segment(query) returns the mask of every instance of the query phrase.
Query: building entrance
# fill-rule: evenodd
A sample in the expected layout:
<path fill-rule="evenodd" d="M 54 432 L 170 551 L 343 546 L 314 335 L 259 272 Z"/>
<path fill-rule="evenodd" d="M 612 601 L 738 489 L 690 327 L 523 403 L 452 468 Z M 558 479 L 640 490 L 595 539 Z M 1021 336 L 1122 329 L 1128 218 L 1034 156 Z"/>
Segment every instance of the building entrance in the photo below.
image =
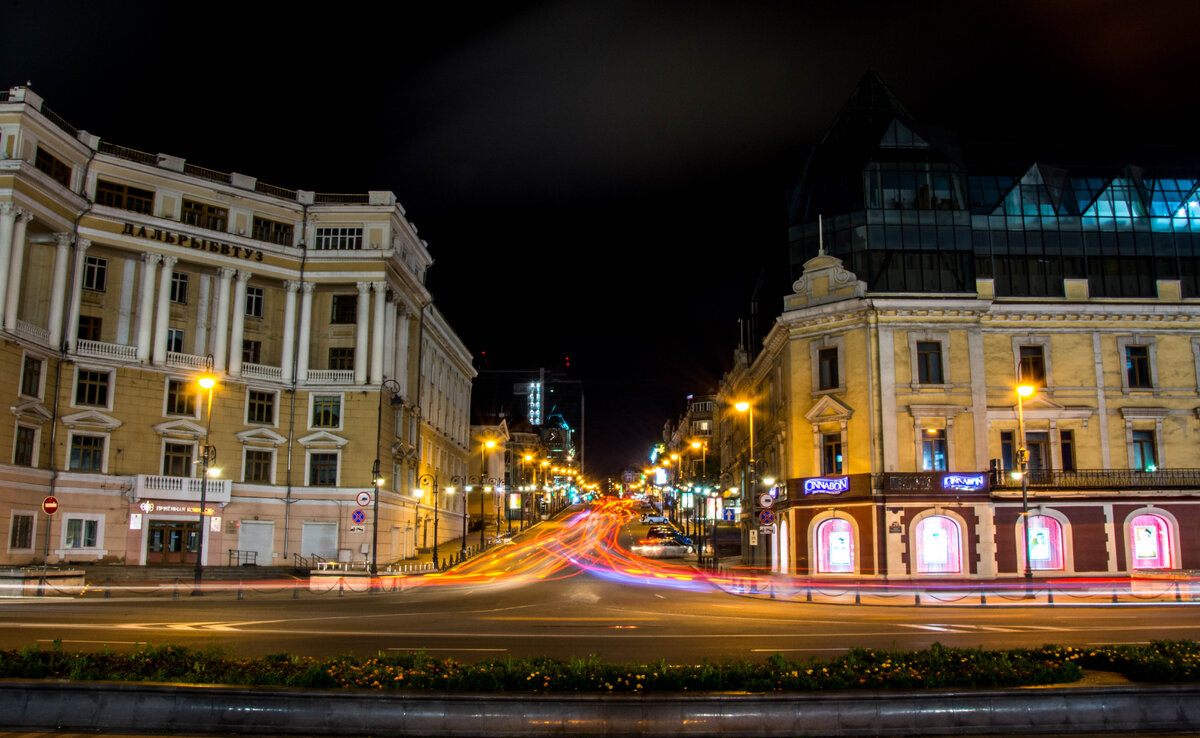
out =
<path fill-rule="evenodd" d="M 190 522 L 151 520 L 148 525 L 147 564 L 170 564 L 195 563 L 197 554 L 200 529 L 199 523 L 195 521 Z"/>

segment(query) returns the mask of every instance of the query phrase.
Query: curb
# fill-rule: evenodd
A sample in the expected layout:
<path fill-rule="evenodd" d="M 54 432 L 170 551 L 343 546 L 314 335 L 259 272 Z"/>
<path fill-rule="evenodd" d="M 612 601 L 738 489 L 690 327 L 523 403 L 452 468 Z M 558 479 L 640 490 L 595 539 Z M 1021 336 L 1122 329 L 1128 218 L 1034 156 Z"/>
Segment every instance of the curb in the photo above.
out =
<path fill-rule="evenodd" d="M 1200 726 L 1200 685 L 1136 686 L 782 694 L 701 694 L 673 693 L 636 695 L 472 693 L 413 693 L 98 682 L 81 683 L 2 680 L 0 686 L 0 719 L 9 730 L 125 731 L 249 734 L 265 732 L 339 736 L 383 735 L 404 736 L 488 735 L 493 736 L 706 736 L 927 735 L 1130 732 L 1193 730 Z"/>

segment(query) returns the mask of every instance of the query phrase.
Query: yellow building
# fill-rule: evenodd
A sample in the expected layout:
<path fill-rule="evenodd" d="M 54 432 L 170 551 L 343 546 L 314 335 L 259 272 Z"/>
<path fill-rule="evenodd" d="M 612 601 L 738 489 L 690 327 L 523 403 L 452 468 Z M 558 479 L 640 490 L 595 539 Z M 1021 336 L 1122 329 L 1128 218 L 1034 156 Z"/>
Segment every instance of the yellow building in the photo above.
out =
<path fill-rule="evenodd" d="M 11 378 L 10 423 L 0 425 L 0 447 L 12 449 L 0 467 L 0 524 L 7 525 L 3 563 L 59 562 L 194 563 L 201 533 L 204 564 L 292 565 L 295 555 L 386 564 L 413 555 L 436 508 L 430 485 L 418 485 L 421 474 L 464 475 L 469 444 L 468 413 L 473 369 L 468 351 L 435 306 L 423 280 L 432 258 L 392 193 L 325 194 L 272 186 L 249 176 L 206 169 L 178 157 L 126 149 L 68 125 L 26 87 L 0 94 L 0 275 L 1 375 Z M 444 538 L 460 528 L 465 513 L 460 499 L 437 500 Z M 210 398 L 195 382 L 208 369 L 218 377 Z M 45 497 L 55 497 L 59 508 L 49 519 L 41 508 Z M 203 468 L 220 470 L 201 486 Z"/>

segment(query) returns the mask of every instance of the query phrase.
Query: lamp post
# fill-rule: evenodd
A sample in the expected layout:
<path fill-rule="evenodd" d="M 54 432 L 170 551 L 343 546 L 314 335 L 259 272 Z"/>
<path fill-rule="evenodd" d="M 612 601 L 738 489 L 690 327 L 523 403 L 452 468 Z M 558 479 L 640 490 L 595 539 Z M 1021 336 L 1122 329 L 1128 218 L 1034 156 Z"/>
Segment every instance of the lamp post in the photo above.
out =
<path fill-rule="evenodd" d="M 469 488 L 466 477 L 456 475 L 451 478 L 451 485 L 463 485 L 462 534 L 460 540 L 460 562 L 466 558 L 465 548 L 465 544 L 467 533 L 467 505 Z M 448 493 L 454 489 L 454 487 L 448 488 Z"/>
<path fill-rule="evenodd" d="M 495 441 L 490 439 L 484 442 L 481 447 L 480 502 L 480 549 L 483 550 L 486 546 L 485 538 L 486 522 L 484 492 L 488 484 L 487 480 L 490 478 L 487 472 L 487 450 L 495 447 Z M 494 488 L 492 489 L 493 495 L 495 494 Z"/>
<path fill-rule="evenodd" d="M 434 504 L 433 533 L 433 542 L 432 551 L 435 568 L 440 570 L 438 554 L 438 522 L 439 512 L 438 489 L 438 477 L 427 473 L 422 475 L 418 479 L 418 486 L 422 487 L 426 484 L 430 484 L 432 492 Z"/>
<path fill-rule="evenodd" d="M 204 441 L 202 451 L 202 473 L 199 509 L 199 528 L 197 532 L 196 560 L 194 575 L 194 588 L 191 594 L 195 596 L 202 596 L 203 539 L 206 520 L 205 515 L 206 495 L 210 462 L 215 460 L 215 448 L 210 445 L 211 419 L 212 400 L 216 383 L 216 377 L 213 372 L 214 361 L 213 354 L 208 354 L 205 361 L 205 371 L 196 381 L 201 390 L 207 390 L 207 415 Z"/>
<path fill-rule="evenodd" d="M 1029 549 L 1029 524 L 1027 467 L 1028 453 L 1023 415 L 1023 398 L 1032 396 L 1036 389 L 1030 385 L 1021 385 L 1016 388 L 1017 393 L 1019 434 L 1018 461 L 1022 492 L 1022 515 L 1024 542 L 1024 554 L 1025 564 L 1024 575 L 1027 585 L 1031 584 L 1032 575 L 1031 562 L 1031 553 Z"/>
<path fill-rule="evenodd" d="M 702 483 L 707 483 L 707 465 L 706 463 L 707 441 L 693 441 L 691 444 L 692 448 L 701 450 L 702 454 L 702 465 L 700 478 Z M 698 536 L 700 529 L 700 525 L 693 525 Z"/>
<path fill-rule="evenodd" d="M 735 408 L 740 412 L 748 412 L 749 442 L 748 482 L 745 489 L 749 491 L 743 491 L 744 502 L 743 509 L 753 511 L 754 497 L 757 491 L 755 475 L 753 406 L 750 402 L 742 401 L 735 404 Z"/>
<path fill-rule="evenodd" d="M 384 379 L 380 386 L 377 422 L 376 456 L 373 463 L 371 476 L 374 494 L 373 505 L 373 516 L 371 554 L 371 574 L 375 576 L 378 572 L 378 563 L 377 559 L 378 543 L 379 499 L 383 481 L 380 475 L 380 465 L 379 450 L 381 442 L 382 411 L 384 392 L 390 394 L 389 405 L 393 407 L 402 406 L 404 401 L 400 394 L 401 388 L 398 382 L 392 379 Z"/>

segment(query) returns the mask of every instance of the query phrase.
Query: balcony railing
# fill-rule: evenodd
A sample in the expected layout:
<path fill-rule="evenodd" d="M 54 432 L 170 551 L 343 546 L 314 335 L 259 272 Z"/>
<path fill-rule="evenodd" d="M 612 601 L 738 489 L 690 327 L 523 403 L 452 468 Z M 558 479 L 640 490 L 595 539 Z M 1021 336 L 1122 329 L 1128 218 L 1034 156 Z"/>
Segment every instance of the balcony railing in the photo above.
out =
<path fill-rule="evenodd" d="M 1200 469 L 1184 468 L 1169 468 L 1153 471 L 1110 469 L 1088 469 L 1067 471 L 1059 470 L 1028 470 L 1027 475 L 1027 484 L 1029 488 L 1098 489 L 1116 490 L 1127 489 L 1200 489 Z M 1012 477 L 1010 471 L 1000 471 L 993 475 L 992 488 L 1021 488 L 1021 481 Z"/>
<path fill-rule="evenodd" d="M 242 377 L 275 380 L 282 380 L 282 371 L 281 367 L 248 363 L 243 363 L 241 370 Z"/>
<path fill-rule="evenodd" d="M 122 345 L 89 340 L 78 340 L 76 350 L 78 354 L 108 359 L 129 360 L 136 359 L 137 346 Z"/>
<path fill-rule="evenodd" d="M 18 319 L 16 327 L 17 334 L 29 339 L 45 344 L 49 341 L 49 333 L 47 329 Z"/>
<path fill-rule="evenodd" d="M 167 352 L 166 364 L 173 366 L 201 370 L 206 369 L 207 357 L 203 356 L 174 352 Z"/>
<path fill-rule="evenodd" d="M 354 370 L 309 370 L 308 375 L 308 382 L 320 384 L 354 384 Z"/>
<path fill-rule="evenodd" d="M 200 502 L 202 479 L 154 475 L 137 475 L 135 482 L 135 493 L 138 498 Z M 209 479 L 205 495 L 206 503 L 220 504 L 230 502 L 232 483 L 230 479 Z"/>

